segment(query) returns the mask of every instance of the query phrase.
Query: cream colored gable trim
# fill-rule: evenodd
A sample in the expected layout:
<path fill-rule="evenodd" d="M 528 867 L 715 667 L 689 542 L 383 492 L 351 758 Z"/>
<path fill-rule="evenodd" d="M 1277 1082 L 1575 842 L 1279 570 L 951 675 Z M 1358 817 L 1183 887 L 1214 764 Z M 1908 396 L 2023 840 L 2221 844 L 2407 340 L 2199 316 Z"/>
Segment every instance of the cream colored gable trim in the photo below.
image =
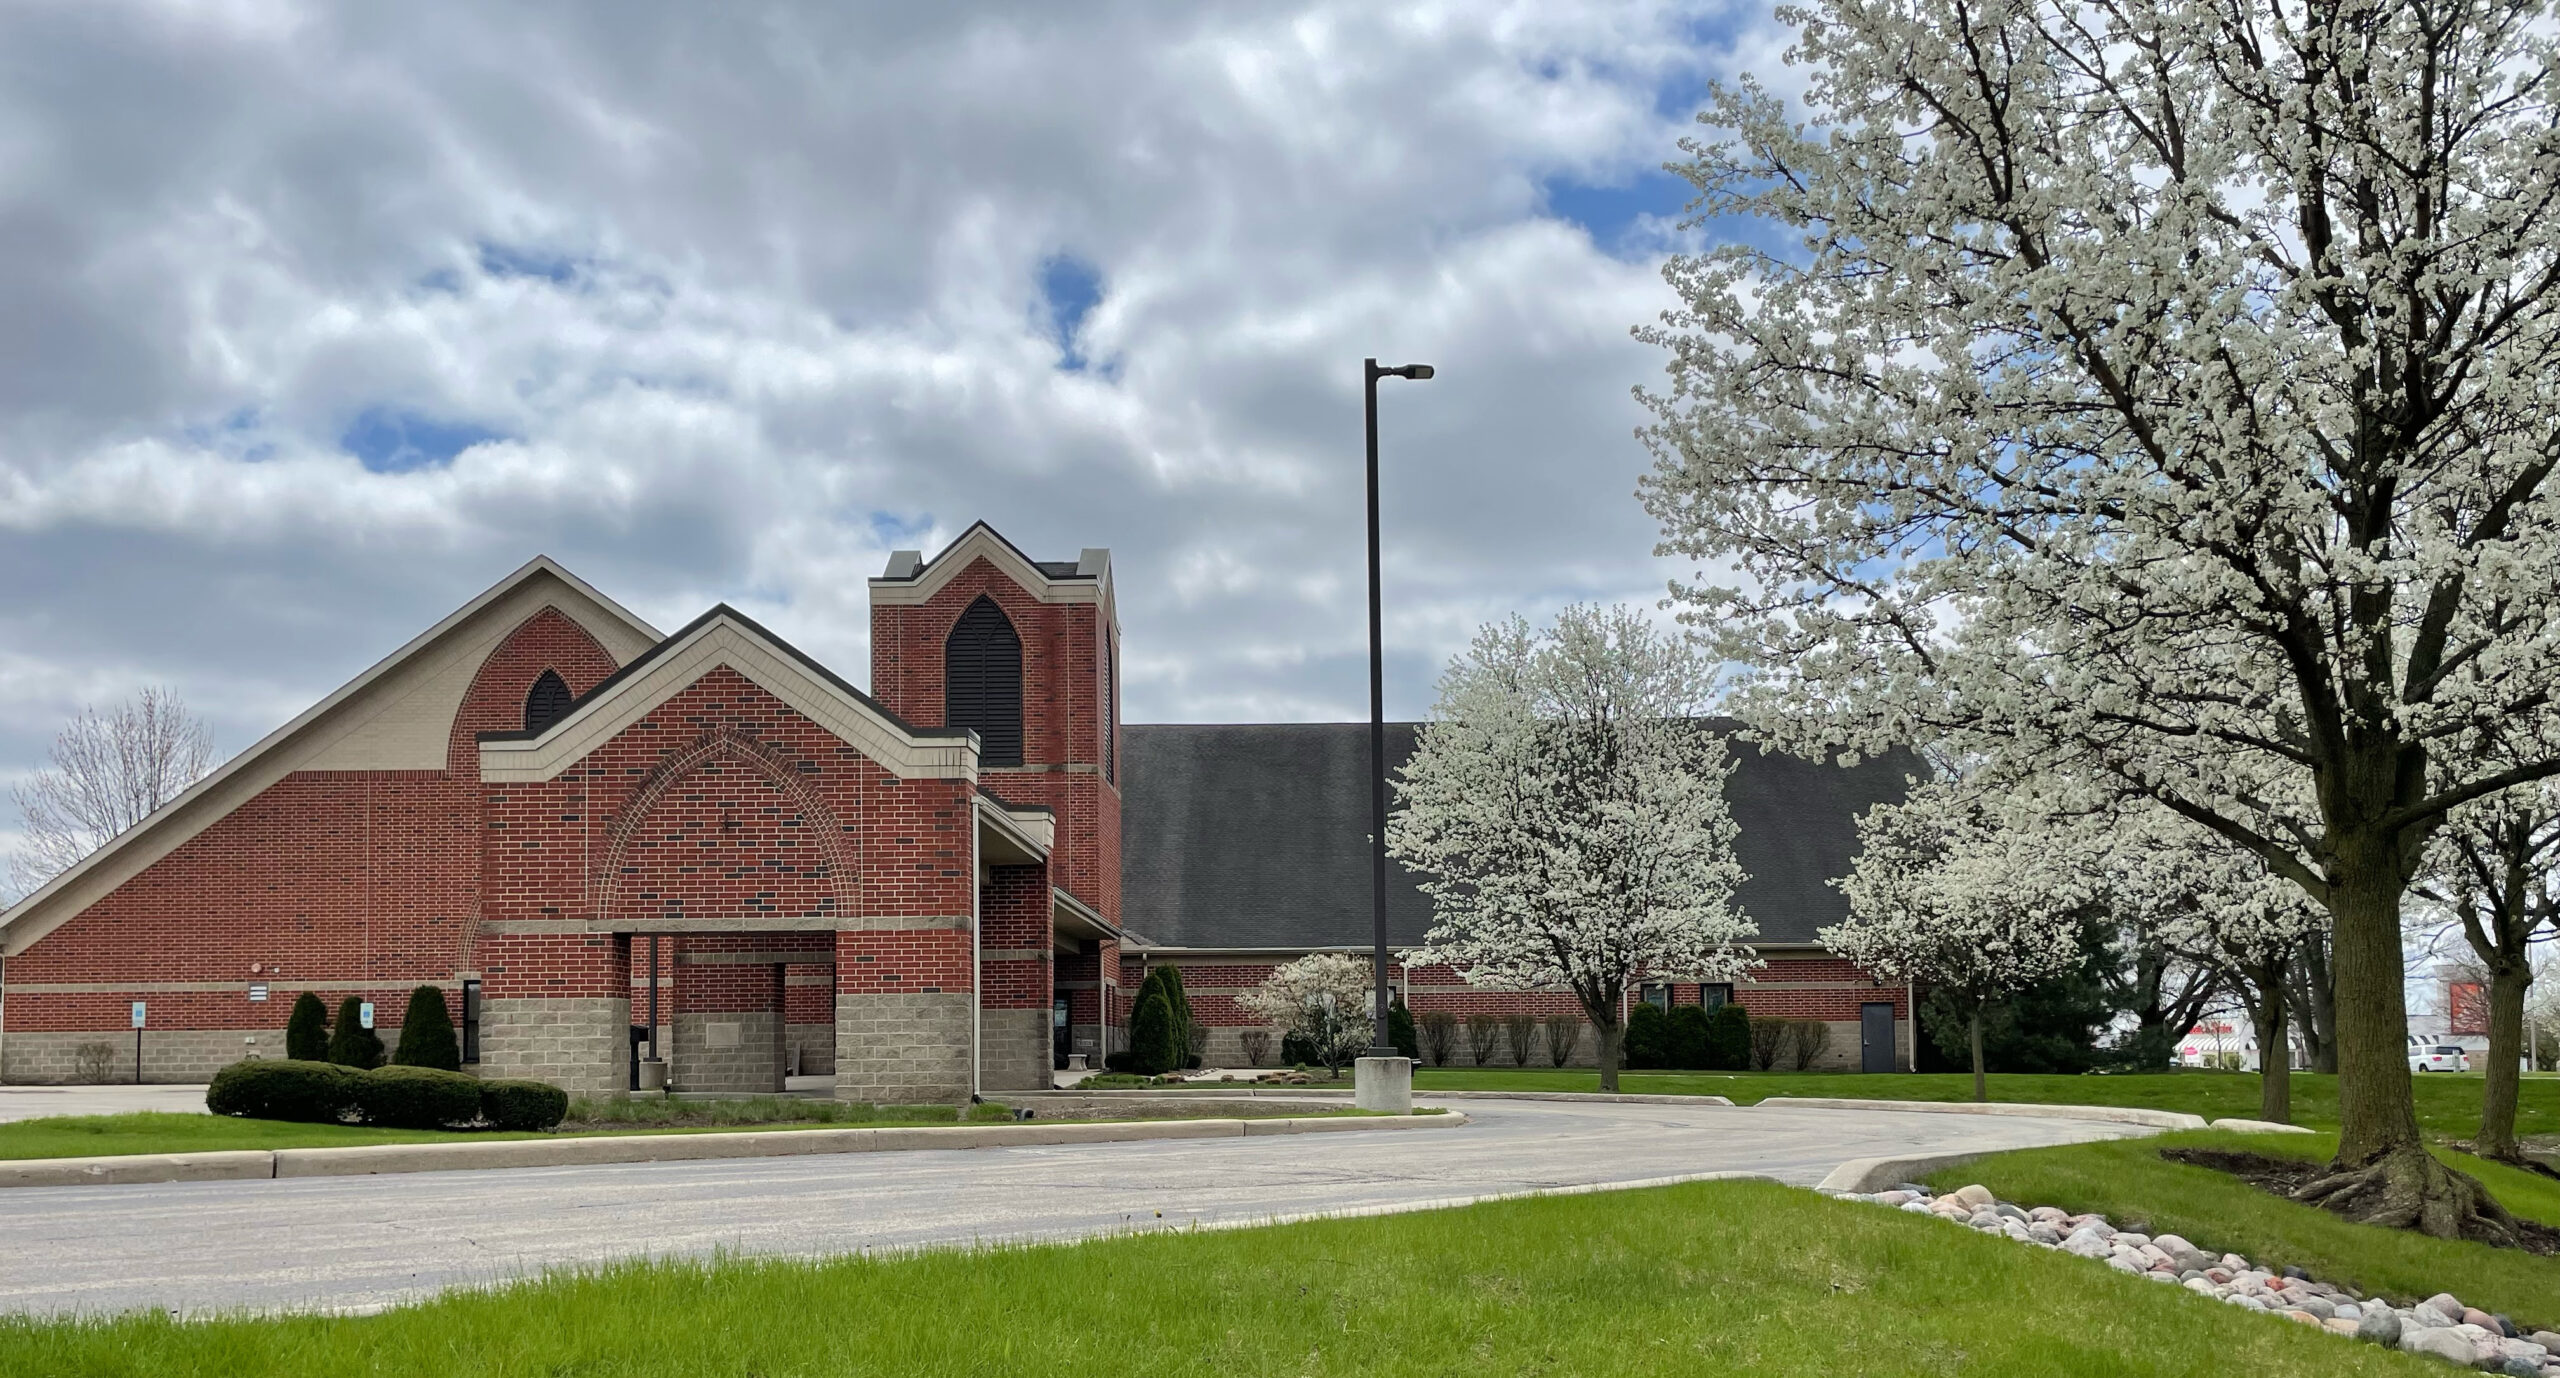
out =
<path fill-rule="evenodd" d="M 416 689 L 401 682 L 415 660 L 439 658 L 452 637 L 478 630 L 489 647 L 540 606 L 556 606 L 591 632 L 623 662 L 663 636 L 548 558 L 538 556 L 281 727 L 227 761 L 162 808 L 0 914 L 0 956 L 14 956 L 295 770 L 306 769 L 355 733 L 360 722 L 401 704 Z M 475 626 L 484 618 L 501 626 L 494 636 Z M 444 769 L 444 748 L 439 744 L 431 769 Z M 450 715 L 442 739 L 449 741 Z"/>
<path fill-rule="evenodd" d="M 981 796 L 982 817 L 989 826 L 1021 848 L 1037 856 L 1046 857 L 1054 850 L 1055 816 L 1046 810 L 1028 808 L 1012 809 L 991 798 Z"/>
<path fill-rule="evenodd" d="M 480 775 L 486 783 L 552 780 L 716 668 L 728 666 L 900 778 L 977 779 L 976 739 L 913 737 L 883 713 L 805 668 L 797 658 L 724 615 L 706 622 L 632 676 L 585 703 L 538 739 L 485 741 L 480 744 Z"/>
<path fill-rule="evenodd" d="M 1111 579 L 1108 557 L 1094 551 L 1096 568 L 1079 572 L 1098 576 L 1056 581 L 1033 565 L 990 529 L 982 524 L 973 526 L 911 579 L 871 578 L 868 586 L 873 605 L 912 606 L 924 604 L 978 558 L 982 557 L 1039 601 L 1060 604 L 1100 604 L 1109 602 Z"/>

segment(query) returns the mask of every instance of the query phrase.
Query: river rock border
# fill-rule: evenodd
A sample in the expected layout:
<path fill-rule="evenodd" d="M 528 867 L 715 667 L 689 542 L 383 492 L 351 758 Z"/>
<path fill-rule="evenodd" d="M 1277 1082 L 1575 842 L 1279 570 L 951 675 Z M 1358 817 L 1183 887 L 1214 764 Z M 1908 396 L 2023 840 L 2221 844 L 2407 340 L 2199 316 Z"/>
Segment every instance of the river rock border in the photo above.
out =
<path fill-rule="evenodd" d="M 2523 1332 L 2508 1318 L 2470 1307 L 2443 1292 L 2404 1308 L 2339 1285 L 2311 1279 L 2301 1268 L 2261 1268 L 2237 1253 L 2210 1254 L 2173 1233 L 2155 1236 L 2117 1229 L 2100 1214 L 2071 1214 L 2053 1206 L 2024 1207 L 2000 1200 L 1978 1183 L 1941 1195 L 1917 1183 L 1902 1183 L 1882 1192 L 1831 1192 L 1837 1199 L 1866 1203 L 1946 1220 L 1981 1232 L 2102 1262 L 2117 1271 L 2177 1286 L 2240 1308 L 2277 1315 L 2336 1334 L 2442 1359 L 2465 1367 L 2524 1378 L 2560 1378 L 2560 1332 Z"/>

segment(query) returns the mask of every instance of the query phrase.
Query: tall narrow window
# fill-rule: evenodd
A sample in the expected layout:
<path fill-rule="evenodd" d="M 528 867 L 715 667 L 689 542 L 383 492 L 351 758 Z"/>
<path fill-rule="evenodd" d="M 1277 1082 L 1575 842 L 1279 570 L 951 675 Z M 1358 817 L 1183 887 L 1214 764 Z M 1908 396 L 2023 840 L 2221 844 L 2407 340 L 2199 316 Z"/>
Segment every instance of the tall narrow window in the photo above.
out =
<path fill-rule="evenodd" d="M 992 599 L 982 596 L 962 614 L 945 643 L 945 726 L 976 729 L 981 739 L 983 765 L 1016 766 L 1023 764 L 1022 646 L 1014 626 Z"/>
<path fill-rule="evenodd" d="M 534 683 L 526 698 L 524 710 L 524 729 L 530 732 L 542 732 L 568 714 L 573 697 L 565 682 L 554 670 L 546 669 Z"/>

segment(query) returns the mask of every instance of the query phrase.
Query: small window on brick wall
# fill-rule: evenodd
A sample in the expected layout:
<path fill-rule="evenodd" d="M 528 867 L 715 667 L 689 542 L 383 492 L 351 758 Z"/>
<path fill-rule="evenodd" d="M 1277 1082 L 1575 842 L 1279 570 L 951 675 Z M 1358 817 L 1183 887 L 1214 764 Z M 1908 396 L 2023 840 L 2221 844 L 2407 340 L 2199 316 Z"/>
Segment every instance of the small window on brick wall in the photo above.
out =
<path fill-rule="evenodd" d="M 546 669 L 537 679 L 528 693 L 524 708 L 524 730 L 531 732 L 542 732 L 567 715 L 574 699 L 566 683 L 554 670 Z"/>

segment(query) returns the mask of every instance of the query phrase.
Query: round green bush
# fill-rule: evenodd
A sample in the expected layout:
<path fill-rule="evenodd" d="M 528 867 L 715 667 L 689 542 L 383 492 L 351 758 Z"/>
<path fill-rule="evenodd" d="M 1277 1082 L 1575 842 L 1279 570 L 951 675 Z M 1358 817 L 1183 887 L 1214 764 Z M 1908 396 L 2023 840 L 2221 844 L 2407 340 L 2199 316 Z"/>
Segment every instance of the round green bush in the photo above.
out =
<path fill-rule="evenodd" d="M 1671 1053 L 1668 1018 L 1661 1009 L 1649 1002 L 1639 1001 L 1632 1009 L 1623 1036 L 1621 1066 L 1632 1069 L 1659 1069 L 1669 1066 Z"/>
<path fill-rule="evenodd" d="M 328 1061 L 359 1069 L 369 1069 L 382 1065 L 384 1052 L 382 1041 L 374 1030 L 364 1027 L 361 1018 L 362 999 L 351 994 L 342 1001 L 327 1046 Z"/>
<path fill-rule="evenodd" d="M 519 1131 L 550 1130 L 565 1118 L 569 1103 L 567 1093 L 560 1088 L 538 1081 L 501 1079 L 479 1082 L 480 1117 L 492 1128 Z"/>
<path fill-rule="evenodd" d="M 337 1123 L 356 1106 L 358 1073 L 334 1063 L 285 1059 L 239 1061 L 216 1072 L 205 1097 L 208 1110 L 219 1115 L 318 1123 Z"/>
<path fill-rule="evenodd" d="M 478 1121 L 481 1111 L 481 1089 L 478 1079 L 461 1073 L 423 1067 L 387 1066 L 355 1075 L 357 1107 L 366 1123 L 391 1128 L 420 1129 L 460 1128 Z"/>
<path fill-rule="evenodd" d="M 1750 1060 L 1750 1019 L 1744 1007 L 1737 1003 L 1728 1002 L 1715 1010 L 1708 1019 L 1705 1066 L 1711 1070 L 1730 1071 L 1748 1070 Z"/>

